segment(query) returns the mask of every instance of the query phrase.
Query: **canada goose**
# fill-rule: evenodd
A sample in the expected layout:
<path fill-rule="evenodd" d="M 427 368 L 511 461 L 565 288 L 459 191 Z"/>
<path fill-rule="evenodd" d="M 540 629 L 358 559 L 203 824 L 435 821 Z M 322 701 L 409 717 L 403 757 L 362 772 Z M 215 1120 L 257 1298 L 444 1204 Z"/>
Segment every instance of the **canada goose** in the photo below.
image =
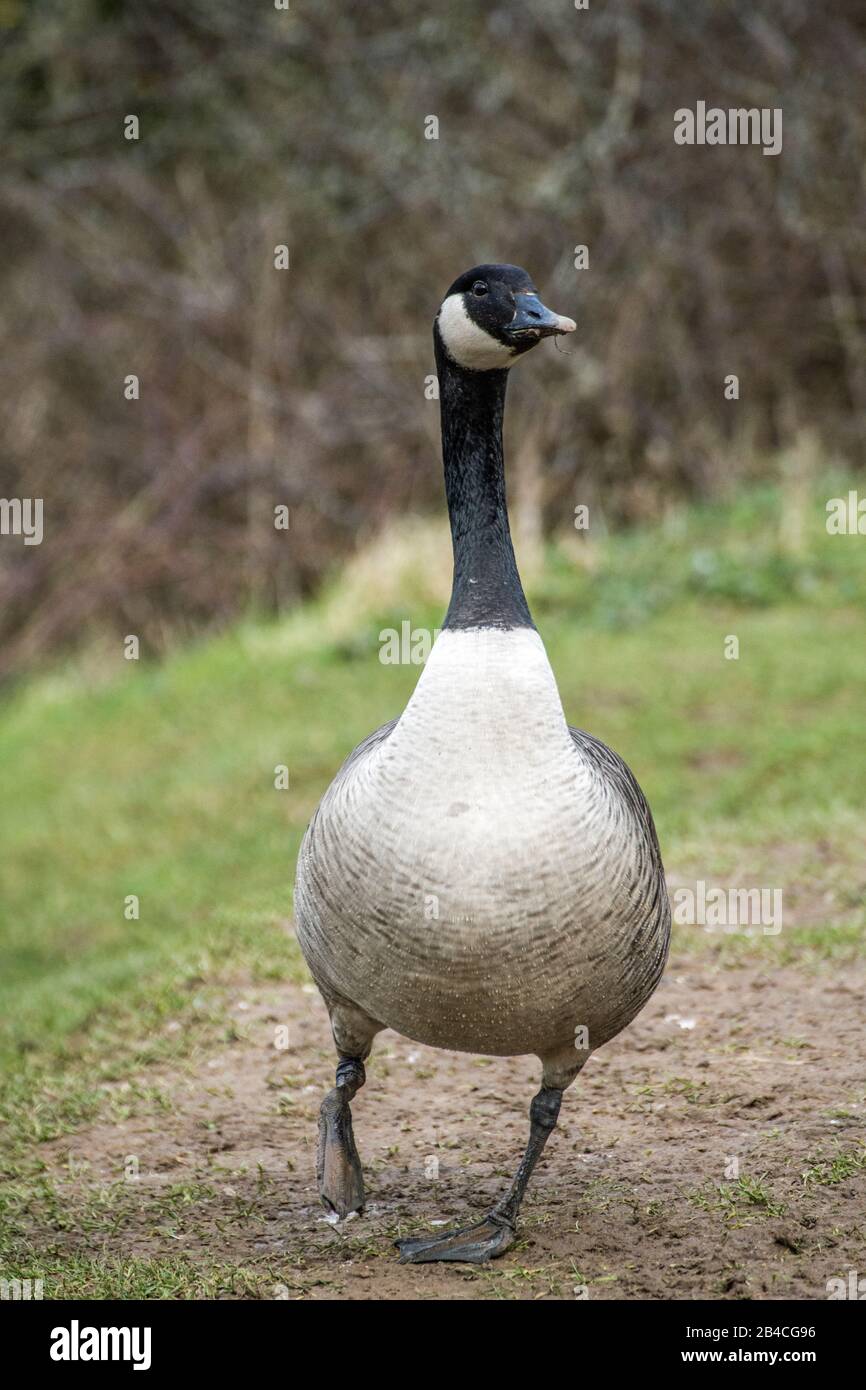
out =
<path fill-rule="evenodd" d="M 387 1026 L 420 1043 L 488 1055 L 536 1054 L 542 1062 L 542 1087 L 531 1102 L 529 1141 L 510 1190 L 482 1223 L 438 1236 L 398 1241 L 403 1262 L 446 1260 L 480 1262 L 499 1255 L 514 1242 L 517 1213 L 530 1176 L 557 1118 L 562 1096 L 591 1053 L 633 1020 L 659 982 L 667 954 L 670 914 L 661 859 L 649 806 L 626 764 L 600 741 L 567 725 L 552 670 L 529 611 L 515 562 L 506 508 L 501 426 L 509 367 L 544 337 L 573 332 L 575 323 L 544 308 L 527 272 L 512 265 L 479 265 L 453 282 L 434 323 L 446 491 L 454 551 L 453 589 L 444 625 L 403 714 L 367 737 L 346 760 L 313 816 L 299 856 L 295 900 L 298 940 L 328 1009 L 339 1060 L 335 1085 L 321 1104 L 317 1173 L 322 1203 L 340 1218 L 363 1208 L 364 1190 L 349 1104 L 365 1080 L 364 1064 L 376 1033 Z"/>

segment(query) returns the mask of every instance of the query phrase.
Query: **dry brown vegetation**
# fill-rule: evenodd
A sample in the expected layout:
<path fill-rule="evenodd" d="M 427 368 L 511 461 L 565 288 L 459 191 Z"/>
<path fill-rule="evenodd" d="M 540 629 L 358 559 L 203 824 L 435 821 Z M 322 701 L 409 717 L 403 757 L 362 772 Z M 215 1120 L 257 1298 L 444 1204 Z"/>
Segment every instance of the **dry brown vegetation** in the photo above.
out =
<path fill-rule="evenodd" d="M 428 326 L 444 288 L 466 265 L 489 258 L 525 262 L 552 303 L 580 321 L 576 352 L 535 361 L 510 443 L 518 494 L 537 531 L 566 524 L 577 499 L 625 519 L 656 510 L 675 492 L 704 493 L 766 466 L 765 457 L 805 427 L 853 465 L 866 417 L 865 12 L 851 0 L 829 7 L 793 0 L 758 7 L 750 0 L 695 6 L 663 0 L 575 9 L 560 0 L 347 6 L 329 0 L 284 11 L 221 0 L 172 0 L 150 7 L 119 0 L 69 0 L 64 6 L 3 0 L 0 81 L 6 160 L 0 191 L 4 227 L 0 495 L 45 498 L 45 544 L 3 537 L 0 570 L 6 672 L 99 630 L 136 631 L 154 648 L 175 628 L 222 621 L 246 606 L 284 606 L 312 588 L 327 567 L 394 511 L 439 505 L 435 404 L 423 392 L 432 364 Z M 673 111 L 696 103 L 783 108 L 784 150 L 773 159 L 756 148 L 675 146 Z M 725 402 L 722 381 L 732 371 L 741 378 L 740 402 Z M 292 508 L 289 535 L 272 527 L 275 504 Z M 291 269 L 274 270 L 274 245 L 290 247 Z M 126 114 L 140 116 L 140 140 L 123 139 Z M 141 400 L 124 399 L 124 377 L 140 376 Z M 575 245 L 589 246 L 590 269 L 574 270 Z M 423 137 L 428 114 L 440 119 L 439 141 Z"/>

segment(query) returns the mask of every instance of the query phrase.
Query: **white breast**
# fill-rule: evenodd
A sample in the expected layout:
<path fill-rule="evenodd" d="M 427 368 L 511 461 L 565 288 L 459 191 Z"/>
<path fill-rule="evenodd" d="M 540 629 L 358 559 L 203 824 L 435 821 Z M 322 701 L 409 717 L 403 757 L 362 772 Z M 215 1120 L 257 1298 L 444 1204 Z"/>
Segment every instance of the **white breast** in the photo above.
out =
<path fill-rule="evenodd" d="M 307 835 L 299 866 L 296 908 L 303 950 L 323 991 L 347 998 L 377 1020 L 416 1040 L 440 1046 L 494 1054 L 549 1053 L 568 1044 L 578 1026 L 588 1027 L 593 1048 L 631 1019 L 646 997 L 638 966 L 628 956 L 636 919 L 634 855 L 622 808 L 595 767 L 574 748 L 541 638 L 531 629 L 444 631 L 435 644 L 415 692 L 392 733 L 334 780 Z"/>

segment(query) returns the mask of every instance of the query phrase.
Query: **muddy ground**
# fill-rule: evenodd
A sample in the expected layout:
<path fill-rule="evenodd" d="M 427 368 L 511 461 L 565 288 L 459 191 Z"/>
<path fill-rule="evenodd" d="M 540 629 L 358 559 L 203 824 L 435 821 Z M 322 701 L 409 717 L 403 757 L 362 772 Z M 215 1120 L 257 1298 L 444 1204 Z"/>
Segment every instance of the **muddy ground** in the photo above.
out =
<path fill-rule="evenodd" d="M 260 1279 L 251 1296 L 323 1299 L 607 1298 L 827 1298 L 827 1279 L 866 1269 L 866 1170 L 864 1162 L 863 974 L 837 967 L 820 971 L 742 968 L 686 957 L 672 960 L 659 991 L 633 1026 L 594 1056 L 564 1100 L 560 1124 L 539 1167 L 523 1211 L 520 1243 L 488 1267 L 399 1265 L 392 1243 L 396 1235 L 477 1219 L 502 1191 L 525 1143 L 528 1105 L 539 1078 L 535 1059 L 488 1060 L 434 1051 L 387 1032 L 381 1036 L 353 1109 L 369 1204 L 364 1216 L 335 1227 L 322 1218 L 314 1182 L 317 1107 L 324 1089 L 332 1084 L 332 1050 L 324 1009 L 310 986 L 238 987 L 226 1004 L 236 1024 L 231 1040 L 179 1072 L 144 1078 L 159 1099 L 122 1122 L 99 1124 L 47 1147 L 45 1156 L 63 1199 L 82 1211 L 110 1207 L 111 1219 L 74 1221 L 66 1231 L 31 1232 L 60 1254 L 80 1250 L 122 1260 L 137 1254 L 236 1264 Z"/>

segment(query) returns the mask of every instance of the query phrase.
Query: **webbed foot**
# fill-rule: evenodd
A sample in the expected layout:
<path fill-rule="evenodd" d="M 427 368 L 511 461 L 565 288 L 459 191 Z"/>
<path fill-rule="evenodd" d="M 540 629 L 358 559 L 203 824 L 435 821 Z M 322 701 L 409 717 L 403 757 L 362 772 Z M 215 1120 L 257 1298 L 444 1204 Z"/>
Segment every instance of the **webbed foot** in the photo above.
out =
<path fill-rule="evenodd" d="M 481 1223 L 446 1233 L 438 1237 L 415 1237 L 396 1241 L 401 1263 L 421 1263 L 437 1261 L 466 1262 L 480 1264 L 499 1257 L 513 1245 L 516 1239 L 516 1222 L 521 1202 L 531 1174 L 558 1117 L 562 1093 L 560 1088 L 543 1086 L 530 1105 L 530 1137 L 510 1190 Z"/>
<path fill-rule="evenodd" d="M 498 1257 L 511 1247 L 516 1238 L 515 1227 L 508 1219 L 492 1212 L 485 1220 L 474 1225 L 445 1233 L 437 1237 L 416 1237 L 399 1240 L 395 1243 L 400 1252 L 400 1263 L 420 1263 L 438 1261 L 451 1261 L 481 1264 Z"/>
<path fill-rule="evenodd" d="M 343 1062 L 338 1070 L 338 1085 L 327 1094 L 322 1102 L 319 1119 L 319 1139 L 317 1157 L 317 1176 L 321 1201 L 327 1210 L 342 1219 L 354 1212 L 361 1213 L 366 1202 L 362 1171 L 353 1133 L 350 1099 L 365 1079 L 361 1062 L 354 1060 L 350 1063 Z"/>

